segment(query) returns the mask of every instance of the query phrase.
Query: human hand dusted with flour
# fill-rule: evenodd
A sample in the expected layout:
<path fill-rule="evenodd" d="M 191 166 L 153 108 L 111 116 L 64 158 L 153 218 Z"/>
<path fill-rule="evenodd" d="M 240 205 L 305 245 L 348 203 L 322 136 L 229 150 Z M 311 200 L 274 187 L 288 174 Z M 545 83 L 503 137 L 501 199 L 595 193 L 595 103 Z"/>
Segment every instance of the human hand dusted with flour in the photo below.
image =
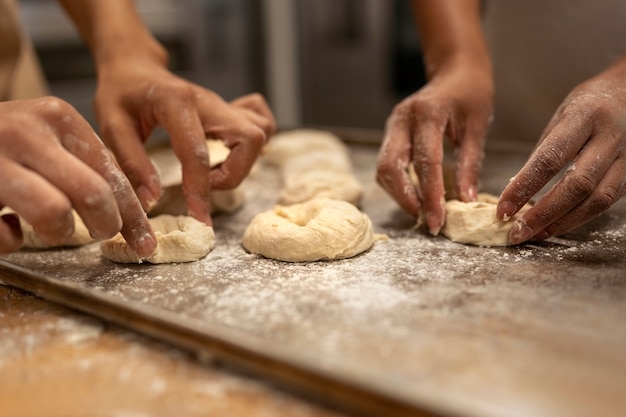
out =
<path fill-rule="evenodd" d="M 421 89 L 398 104 L 388 118 L 377 166 L 377 180 L 405 211 L 415 216 L 422 215 L 431 234 L 438 234 L 445 221 L 445 194 L 442 168 L 444 156 L 443 142 L 446 135 L 455 147 L 455 187 L 457 194 L 462 201 L 475 201 L 485 139 L 493 107 L 493 85 L 491 67 L 482 33 L 478 1 L 432 1 L 414 0 L 414 9 L 423 44 L 428 83 Z M 409 176 L 408 168 L 412 163 L 419 181 L 418 189 L 414 186 Z"/>
<path fill-rule="evenodd" d="M 156 239 L 145 214 L 131 186 L 114 159 L 88 123 L 74 108 L 64 101 L 56 98 L 45 97 L 39 99 L 10 101 L 0 103 L 0 208 L 9 207 L 16 214 L 5 214 L 0 220 L 0 253 L 7 253 L 18 250 L 22 244 L 22 236 L 17 215 L 30 223 L 40 236 L 52 245 L 62 244 L 72 235 L 74 228 L 72 209 L 76 210 L 94 238 L 102 239 L 111 237 L 120 231 L 131 247 L 143 257 L 153 253 L 156 247 Z"/>
<path fill-rule="evenodd" d="M 189 214 L 206 223 L 211 224 L 209 195 L 213 189 L 231 189 L 236 187 L 247 175 L 265 143 L 275 130 L 274 118 L 266 102 L 257 94 L 246 96 L 231 102 L 226 102 L 215 93 L 176 76 L 167 69 L 167 54 L 142 23 L 131 0 L 99 1 L 60 0 L 75 22 L 92 51 L 98 71 L 98 87 L 95 100 L 96 113 L 103 137 L 131 182 L 144 208 L 149 211 L 157 202 L 161 194 L 158 176 L 143 146 L 155 126 L 161 126 L 168 132 L 172 146 L 183 167 L 183 186 Z M 212 169 L 205 142 L 206 138 L 221 139 L 231 150 L 227 160 Z"/>
<path fill-rule="evenodd" d="M 563 175 L 545 195 L 513 225 L 510 235 L 511 243 L 517 244 L 534 237 L 540 239 L 560 235 L 585 223 L 611 206 L 626 194 L 626 57 L 597 76 L 579 85 L 567 96 L 550 121 L 528 161 L 517 175 L 513 177 L 501 195 L 496 216 L 501 220 L 514 214 L 546 184 L 567 167 Z"/>

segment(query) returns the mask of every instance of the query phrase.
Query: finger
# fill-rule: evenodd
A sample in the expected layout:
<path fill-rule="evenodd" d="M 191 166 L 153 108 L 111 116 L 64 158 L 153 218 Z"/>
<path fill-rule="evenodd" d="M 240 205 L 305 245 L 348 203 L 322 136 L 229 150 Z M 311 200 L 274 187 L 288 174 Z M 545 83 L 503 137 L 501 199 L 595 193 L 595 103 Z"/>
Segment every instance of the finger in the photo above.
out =
<path fill-rule="evenodd" d="M 219 138 L 231 150 L 226 160 L 212 169 L 209 175 L 212 188 L 223 190 L 236 188 L 249 173 L 267 139 L 265 132 L 257 125 L 250 121 L 245 115 L 250 114 L 248 109 L 237 108 L 225 102 L 214 94 L 202 90 L 197 96 L 198 107 L 204 128 L 208 137 Z"/>
<path fill-rule="evenodd" d="M 276 123 L 274 115 L 269 105 L 265 99 L 261 94 L 256 93 L 252 94 L 246 95 L 232 101 L 231 103 L 233 106 L 246 108 L 251 110 L 262 117 L 263 124 L 258 124 L 265 132 L 268 138 L 274 134 L 276 130 Z"/>
<path fill-rule="evenodd" d="M 73 217 L 71 213 L 71 202 L 63 193 L 38 174 L 13 161 L 0 156 L 0 178 L 4 179 L 0 190 L 0 200 L 18 214 L 38 232 L 45 241 L 53 245 L 62 244 L 71 236 L 74 230 Z M 3 244 L 9 248 L 14 247 L 16 234 L 12 232 L 3 239 Z M 3 223 L 3 234 L 11 226 Z"/>
<path fill-rule="evenodd" d="M 121 218 L 121 224 L 117 222 L 117 228 L 133 250 L 142 257 L 147 257 L 156 251 L 156 237 L 129 180 L 122 171 L 111 153 L 93 131 L 87 122 L 81 119 L 81 123 L 75 123 L 76 137 L 66 135 L 62 137 L 61 142 L 65 148 L 90 167 L 105 181 L 112 195 L 106 196 L 104 192 L 92 195 L 83 202 L 78 201 L 74 203 L 76 208 L 88 227 L 106 227 L 113 228 L 115 217 Z M 100 218 L 95 219 L 96 212 Z M 94 183 L 98 180 L 92 179 Z"/>
<path fill-rule="evenodd" d="M 513 226 L 510 233 L 511 243 L 517 244 L 527 240 L 568 213 L 571 209 L 589 197 L 600 183 L 615 160 L 613 159 L 599 157 L 604 154 L 617 155 L 617 145 L 613 145 L 611 149 L 606 149 L 608 141 L 603 138 L 596 138 L 587 143 L 570 168 L 556 184 L 528 211 Z"/>
<path fill-rule="evenodd" d="M 244 126 L 239 126 L 235 132 L 230 132 L 222 136 L 222 140 L 230 149 L 230 153 L 225 161 L 212 169 L 209 176 L 213 188 L 220 190 L 232 189 L 238 186 L 248 175 L 254 163 L 258 157 L 267 138 L 263 130 L 256 126 L 251 124 Z"/>
<path fill-rule="evenodd" d="M 145 211 L 149 212 L 158 202 L 162 193 L 158 174 L 146 152 L 141 137 L 129 115 L 117 115 L 109 120 L 102 128 L 103 138 L 115 155 L 119 164 L 131 183 Z"/>
<path fill-rule="evenodd" d="M 483 151 L 485 140 L 486 127 L 481 127 L 477 126 L 468 126 L 465 132 L 464 137 L 460 143 L 456 155 L 456 190 L 460 200 L 467 202 L 476 200 L 477 194 L 477 189 L 484 152 Z"/>
<path fill-rule="evenodd" d="M 445 191 L 443 177 L 443 140 L 444 124 L 437 118 L 423 119 L 413 137 L 413 162 L 420 186 L 423 207 L 422 208 L 429 231 L 433 235 L 437 235 L 445 221 Z"/>
<path fill-rule="evenodd" d="M 158 122 L 169 133 L 172 147 L 182 166 L 183 188 L 189 214 L 199 220 L 212 226 L 210 199 L 211 186 L 209 154 L 207 150 L 204 130 L 196 109 L 196 105 L 192 96 L 184 96 L 159 104 L 156 116 Z"/>
<path fill-rule="evenodd" d="M 21 248 L 23 242 L 23 238 L 18 216 L 12 213 L 0 216 L 0 254 L 6 254 L 17 251 Z"/>
<path fill-rule="evenodd" d="M 419 216 L 421 206 L 417 191 L 417 185 L 412 182 L 409 176 L 408 170 L 410 157 L 410 148 L 411 144 L 408 127 L 403 123 L 396 116 L 392 115 L 387 124 L 387 129 L 378 156 L 376 177 L 377 181 L 385 190 L 400 206 L 404 210 L 415 217 Z"/>
<path fill-rule="evenodd" d="M 620 157 L 611 166 L 604 177 L 590 196 L 572 210 L 545 229 L 546 236 L 559 236 L 580 226 L 606 210 L 620 199 L 626 194 L 626 159 Z"/>
<path fill-rule="evenodd" d="M 547 136 L 545 140 L 538 146 L 520 172 L 512 178 L 501 194 L 496 215 L 499 220 L 505 220 L 513 216 L 522 207 L 551 179 L 561 171 L 578 153 L 592 133 L 592 126 L 584 118 L 578 117 L 564 116 L 561 120 Z"/>

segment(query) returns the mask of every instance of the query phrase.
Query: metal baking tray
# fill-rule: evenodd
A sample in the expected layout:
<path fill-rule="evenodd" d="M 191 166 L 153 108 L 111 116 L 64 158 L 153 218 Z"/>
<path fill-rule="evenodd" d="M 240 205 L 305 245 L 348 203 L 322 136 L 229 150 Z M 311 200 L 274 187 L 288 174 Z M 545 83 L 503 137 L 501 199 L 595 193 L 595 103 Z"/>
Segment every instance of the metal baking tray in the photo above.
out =
<path fill-rule="evenodd" d="M 195 263 L 160 265 L 119 265 L 101 258 L 97 243 L 73 249 L 23 251 L 0 258 L 0 280 L 154 337 L 264 377 L 319 401 L 361 416 L 458 416 L 591 415 L 616 416 L 626 408 L 626 262 L 626 203 L 624 199 L 584 227 L 556 241 L 501 248 L 474 247 L 455 243 L 441 237 L 431 237 L 414 228 L 414 219 L 403 213 L 374 181 L 376 146 L 351 144 L 354 168 L 366 191 L 361 208 L 371 217 L 376 231 L 390 236 L 362 255 L 347 260 L 307 263 L 288 263 L 265 259 L 246 253 L 241 244 L 242 233 L 253 215 L 274 206 L 281 185 L 278 173 L 262 164 L 245 183 L 247 202 L 236 214 L 215 216 L 216 248 L 205 258 Z M 498 194 L 528 156 L 516 146 L 488 150 L 480 190 Z"/>

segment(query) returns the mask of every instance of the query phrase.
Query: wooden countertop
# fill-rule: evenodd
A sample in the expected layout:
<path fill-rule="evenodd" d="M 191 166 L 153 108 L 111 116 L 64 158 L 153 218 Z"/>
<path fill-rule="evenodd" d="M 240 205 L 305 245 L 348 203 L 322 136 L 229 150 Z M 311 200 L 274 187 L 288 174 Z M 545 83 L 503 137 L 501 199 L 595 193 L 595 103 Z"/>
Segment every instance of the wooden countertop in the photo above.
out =
<path fill-rule="evenodd" d="M 16 288 L 0 285 L 0 413 L 3 417 L 130 416 L 170 416 L 191 417 L 195 416 L 298 417 L 337 417 L 341 415 L 274 388 L 264 382 L 220 368 L 214 364 L 202 363 L 185 352 L 70 309 L 46 301 Z"/>

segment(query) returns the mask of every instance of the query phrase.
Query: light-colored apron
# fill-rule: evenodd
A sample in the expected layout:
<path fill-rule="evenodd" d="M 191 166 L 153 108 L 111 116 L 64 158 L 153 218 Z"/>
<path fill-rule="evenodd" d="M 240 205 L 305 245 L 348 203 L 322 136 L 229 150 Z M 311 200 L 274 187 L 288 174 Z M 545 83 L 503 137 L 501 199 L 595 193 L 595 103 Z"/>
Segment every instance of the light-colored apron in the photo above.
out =
<path fill-rule="evenodd" d="M 18 12 L 18 6 L 16 0 L 0 0 L 0 101 L 38 97 L 48 94 L 48 89 L 46 81 L 34 51 L 31 41 L 21 27 Z"/>

